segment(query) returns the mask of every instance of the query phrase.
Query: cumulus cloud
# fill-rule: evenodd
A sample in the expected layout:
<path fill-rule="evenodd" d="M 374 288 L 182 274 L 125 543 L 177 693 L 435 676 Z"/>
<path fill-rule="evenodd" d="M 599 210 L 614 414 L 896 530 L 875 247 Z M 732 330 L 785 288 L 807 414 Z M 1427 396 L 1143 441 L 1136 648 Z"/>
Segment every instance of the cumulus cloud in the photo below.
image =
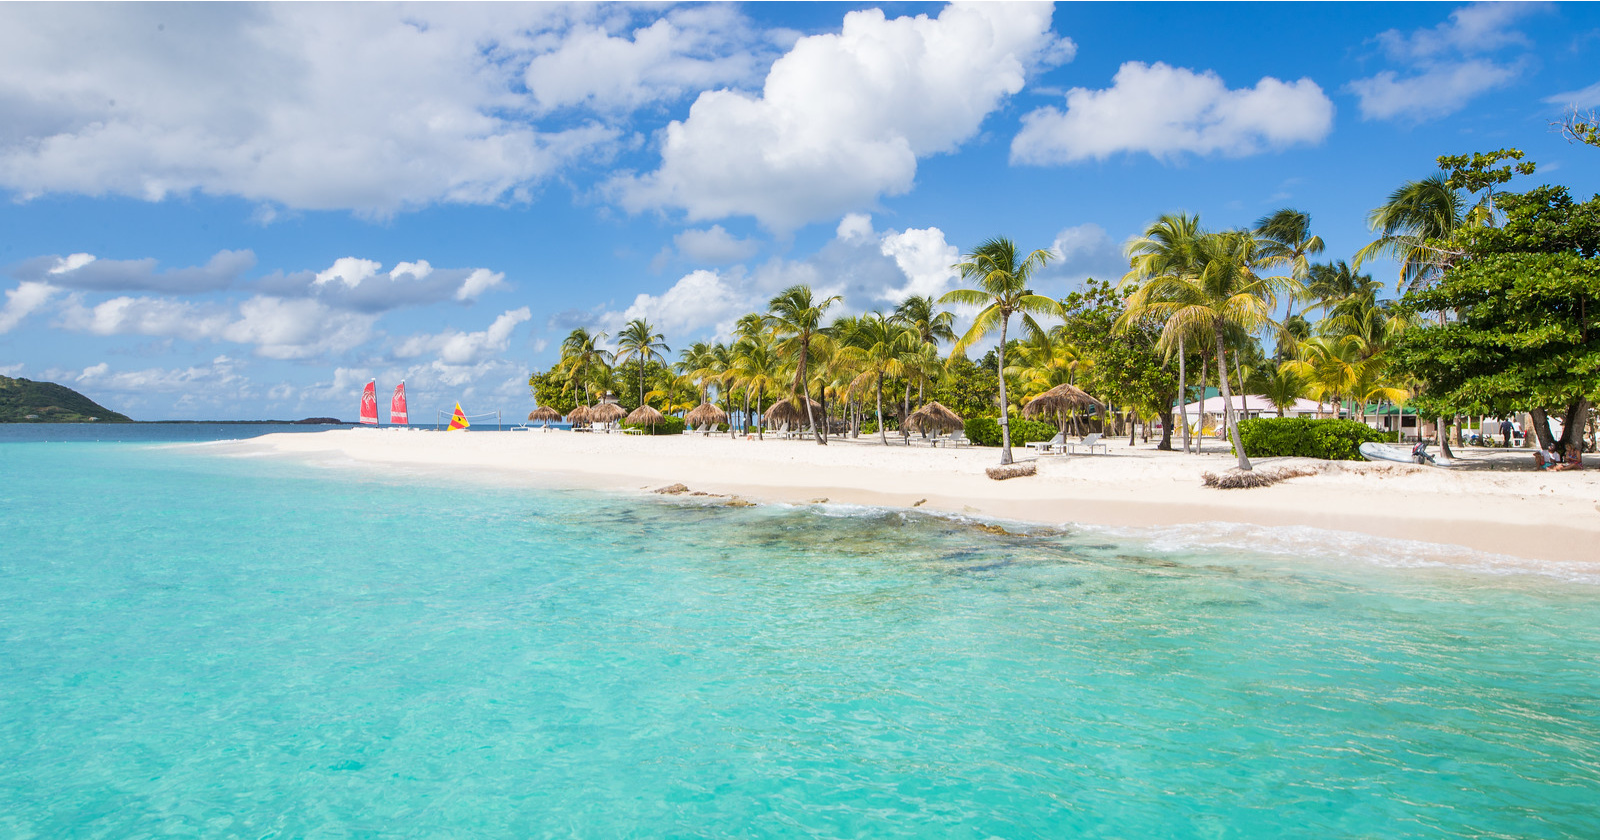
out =
<path fill-rule="evenodd" d="M 743 239 L 733 236 L 720 225 L 715 225 L 705 230 L 694 229 L 686 230 L 674 237 L 674 244 L 680 253 L 696 262 L 712 265 L 723 265 L 748 259 L 758 251 L 760 244 L 751 239 Z"/>
<path fill-rule="evenodd" d="M 367 313 L 377 313 L 403 307 L 429 304 L 450 300 L 471 303 L 488 291 L 504 288 L 504 274 L 484 268 L 435 268 L 426 260 L 402 261 L 386 272 L 381 262 L 357 257 L 341 257 L 327 268 L 317 272 L 278 273 L 263 279 L 260 285 L 263 290 L 280 297 L 310 296 L 331 306 Z"/>
<path fill-rule="evenodd" d="M 760 62 L 756 51 L 764 45 L 733 5 L 714 5 L 673 10 L 649 25 L 615 34 L 607 30 L 618 28 L 603 21 L 576 24 L 555 49 L 532 58 L 524 73 L 526 86 L 541 110 L 580 106 L 602 111 L 632 109 L 652 102 L 677 99 L 692 92 L 749 81 L 756 76 Z"/>
<path fill-rule="evenodd" d="M 1531 42 L 1512 25 L 1525 15 L 1548 9 L 1547 3 L 1477 3 L 1456 9 L 1444 23 L 1407 34 L 1392 29 L 1379 34 L 1375 39 L 1388 59 L 1403 70 L 1386 69 L 1372 76 L 1352 81 L 1347 88 L 1357 96 L 1363 119 L 1406 119 L 1419 122 L 1457 112 L 1479 94 L 1507 85 L 1520 75 L 1527 63 L 1526 59 L 1498 60 L 1486 56 L 1513 47 L 1527 48 Z"/>
<path fill-rule="evenodd" d="M 59 290 L 50 284 L 36 281 L 24 281 L 16 288 L 5 291 L 6 301 L 4 307 L 0 309 L 0 334 L 4 334 L 15 328 L 24 318 L 44 305 Z"/>
<path fill-rule="evenodd" d="M 77 253 L 64 257 L 52 255 L 27 260 L 11 272 L 20 279 L 45 281 L 63 288 L 97 291 L 151 291 L 175 293 L 199 293 L 230 288 L 246 272 L 255 266 L 256 258 L 251 250 L 220 250 L 204 265 L 157 271 L 157 260 L 151 258 L 128 260 L 105 259 L 86 253 Z"/>
<path fill-rule="evenodd" d="M 315 300 L 255 296 L 241 303 L 235 311 L 219 305 L 151 297 L 118 296 L 89 307 L 74 299 L 64 310 L 60 325 L 65 329 L 99 335 L 144 335 L 196 340 L 218 340 L 253 346 L 256 355 L 276 359 L 304 359 L 346 352 L 371 338 L 374 316 L 337 311 Z"/>
<path fill-rule="evenodd" d="M 912 187 L 919 157 L 953 151 L 977 132 L 984 118 L 1023 86 L 1029 70 L 1070 59 L 1074 46 L 1051 33 L 1048 4 L 947 6 L 936 18 L 923 16 L 888 19 L 876 8 L 846 14 L 841 32 L 804 37 L 771 67 L 760 96 L 727 89 L 700 93 L 686 120 L 672 122 L 662 135 L 662 166 L 652 173 L 615 179 L 611 188 L 627 209 L 681 208 L 693 221 L 751 215 L 770 229 L 782 231 L 873 204 L 879 195 L 904 193 Z"/>
<path fill-rule="evenodd" d="M 433 202 L 488 203 L 518 198 L 565 164 L 612 142 L 620 131 L 596 122 L 569 121 L 547 128 L 528 121 L 522 69 L 540 47 L 531 35 L 565 23 L 571 10 L 546 4 L 403 6 L 367 4 L 37 6 L 0 4 L 0 97 L 8 116 L 0 130 L 0 185 L 25 197 L 48 193 L 117 194 L 153 200 L 197 191 L 304 209 L 347 209 L 382 216 Z"/>
<path fill-rule="evenodd" d="M 1090 158 L 1103 159 L 1120 152 L 1146 152 L 1159 159 L 1172 159 L 1184 153 L 1242 156 L 1293 145 L 1318 143 L 1330 132 L 1335 108 L 1320 87 L 1307 77 L 1290 83 L 1270 77 L 1263 78 L 1253 87 L 1230 90 L 1217 73 L 1134 61 L 1123 63 L 1107 90 L 1076 88 L 1068 90 L 1066 111 L 1048 105 L 1024 115 L 1022 129 L 1012 142 L 1011 159 L 1014 163 L 1045 165 L 1071 163 Z"/>
<path fill-rule="evenodd" d="M 719 334 L 730 332 L 733 320 L 757 307 L 756 301 L 747 290 L 736 285 L 720 273 L 708 270 L 697 270 L 682 277 L 660 295 L 639 294 L 628 308 L 619 315 L 607 318 L 607 323 L 618 324 L 637 318 L 645 318 L 663 332 L 675 334 L 691 333 L 709 327 L 715 327 Z"/>
<path fill-rule="evenodd" d="M 1100 225 L 1088 223 L 1062 229 L 1055 237 L 1051 249 L 1056 259 L 1046 267 L 1052 275 L 1064 275 L 1069 283 L 1079 283 L 1086 278 L 1093 277 L 1102 280 L 1117 281 L 1128 271 L 1128 263 L 1120 247 Z"/>
<path fill-rule="evenodd" d="M 238 361 L 224 355 L 215 357 L 209 365 L 180 368 L 150 368 L 139 370 L 113 371 L 109 363 L 103 362 L 85 368 L 71 379 L 76 383 L 91 386 L 101 391 L 151 393 L 191 393 L 198 388 L 215 392 L 218 387 L 230 389 L 230 393 L 240 396 L 251 396 L 241 390 L 249 381 L 240 371 L 242 366 Z"/>
<path fill-rule="evenodd" d="M 446 330 L 440 333 L 416 335 L 401 341 L 394 350 L 394 355 L 401 359 L 413 358 L 435 353 L 443 364 L 455 366 L 479 364 L 496 354 L 505 352 L 509 348 L 511 335 L 516 326 L 531 319 L 531 312 L 527 306 L 501 313 L 486 330 L 473 332 Z"/>
<path fill-rule="evenodd" d="M 959 262 L 959 250 L 946 242 L 943 232 L 938 227 L 887 233 L 881 238 L 880 253 L 892 258 L 908 281 L 904 286 L 887 290 L 880 297 L 897 304 L 909 296 L 931 296 L 936 298 L 951 288 L 952 281 L 960 276 L 953 266 Z"/>

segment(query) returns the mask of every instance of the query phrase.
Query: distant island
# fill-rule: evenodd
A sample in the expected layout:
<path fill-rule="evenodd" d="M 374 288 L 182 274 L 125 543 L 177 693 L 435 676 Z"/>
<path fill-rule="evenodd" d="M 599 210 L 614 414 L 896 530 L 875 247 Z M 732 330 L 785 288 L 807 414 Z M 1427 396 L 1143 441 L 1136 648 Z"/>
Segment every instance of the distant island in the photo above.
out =
<path fill-rule="evenodd" d="M 0 376 L 0 423 L 73 423 L 96 422 L 132 422 L 131 418 L 103 407 L 74 390 L 55 383 Z"/>

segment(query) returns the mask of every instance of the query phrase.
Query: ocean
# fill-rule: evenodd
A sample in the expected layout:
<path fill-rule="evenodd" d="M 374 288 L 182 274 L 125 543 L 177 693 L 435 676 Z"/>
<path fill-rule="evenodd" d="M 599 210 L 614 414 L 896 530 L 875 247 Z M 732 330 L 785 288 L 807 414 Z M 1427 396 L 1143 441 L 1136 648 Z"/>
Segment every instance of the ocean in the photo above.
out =
<path fill-rule="evenodd" d="M 749 837 L 1594 838 L 1600 829 L 1600 586 L 1560 570 L 1427 563 L 1426 548 L 1288 534 L 1273 550 L 1205 531 L 993 528 L 960 519 L 866 508 L 721 505 L 541 488 L 516 488 L 341 464 L 224 455 L 217 445 L 179 445 L 280 429 L 232 426 L 111 442 L 0 428 L 0 837 Z"/>

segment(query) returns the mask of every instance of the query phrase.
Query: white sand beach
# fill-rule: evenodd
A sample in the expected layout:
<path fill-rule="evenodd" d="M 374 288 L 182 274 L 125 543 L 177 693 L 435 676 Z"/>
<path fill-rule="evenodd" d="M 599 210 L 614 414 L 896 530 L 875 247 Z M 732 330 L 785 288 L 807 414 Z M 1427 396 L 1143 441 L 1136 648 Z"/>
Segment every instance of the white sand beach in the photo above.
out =
<path fill-rule="evenodd" d="M 1201 486 L 1201 472 L 1226 470 L 1234 463 L 1221 442 L 1209 441 L 1207 455 L 1156 451 L 1153 444 L 1113 442 L 1106 454 L 1040 456 L 1018 447 L 1017 461 L 1037 460 L 1038 475 L 999 481 L 986 477 L 985 468 L 998 463 L 998 449 L 882 446 L 875 439 L 833 439 L 824 447 L 811 441 L 688 436 L 648 437 L 551 431 L 450 433 L 419 430 L 355 428 L 315 433 L 269 435 L 228 445 L 229 451 L 310 459 L 346 458 L 359 464 L 399 466 L 464 479 L 527 486 L 584 488 L 639 493 L 679 482 L 698 493 L 734 495 L 751 501 L 839 503 L 902 507 L 1049 524 L 1143 527 L 1215 522 L 1307 527 L 1456 546 L 1511 557 L 1600 565 L 1600 471 L 1539 473 L 1524 451 L 1458 450 L 1465 463 L 1451 470 L 1399 464 L 1331 463 L 1299 459 L 1257 459 L 1257 467 L 1301 465 L 1321 470 L 1265 489 L 1219 490 Z"/>

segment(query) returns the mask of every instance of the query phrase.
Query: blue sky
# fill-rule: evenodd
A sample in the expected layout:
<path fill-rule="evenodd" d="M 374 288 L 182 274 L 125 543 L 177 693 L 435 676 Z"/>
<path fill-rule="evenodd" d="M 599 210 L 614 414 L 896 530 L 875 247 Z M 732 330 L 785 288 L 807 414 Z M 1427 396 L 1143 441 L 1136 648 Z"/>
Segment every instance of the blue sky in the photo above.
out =
<path fill-rule="evenodd" d="M 641 314 L 663 329 L 673 349 L 710 336 L 794 281 L 844 295 L 847 310 L 890 309 L 903 295 L 956 288 L 948 266 L 971 245 L 997 234 L 1060 254 L 1039 290 L 1060 297 L 1087 277 L 1121 275 L 1120 244 L 1162 212 L 1193 211 L 1212 229 L 1242 226 L 1284 205 L 1308 211 L 1332 258 L 1346 258 L 1369 240 L 1364 214 L 1403 181 L 1429 175 L 1436 155 L 1518 146 L 1541 165 L 1534 181 L 1564 183 L 1583 196 L 1600 190 L 1600 151 L 1567 144 L 1548 127 L 1569 107 L 1600 108 L 1600 9 L 1592 4 L 1034 4 L 400 5 L 376 4 L 0 4 L 0 374 L 61 382 L 137 419 L 354 417 L 362 384 L 407 379 L 416 418 L 460 399 L 468 411 L 528 411 L 527 372 L 548 367 L 572 327 L 610 330 Z"/>

